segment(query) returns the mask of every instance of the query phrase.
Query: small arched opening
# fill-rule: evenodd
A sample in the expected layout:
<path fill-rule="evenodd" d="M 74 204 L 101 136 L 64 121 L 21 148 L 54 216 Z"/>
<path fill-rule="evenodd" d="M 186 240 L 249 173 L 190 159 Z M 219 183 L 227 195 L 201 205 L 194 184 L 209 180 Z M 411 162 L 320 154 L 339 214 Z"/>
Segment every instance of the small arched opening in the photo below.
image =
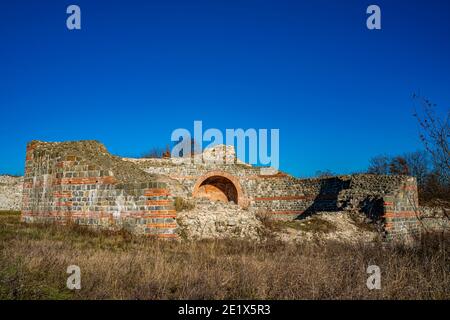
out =
<path fill-rule="evenodd" d="M 233 183 L 228 179 L 224 177 L 220 176 L 212 176 L 203 181 L 199 187 L 196 196 L 199 197 L 205 197 L 213 200 L 225 202 L 229 202 L 231 201 L 237 204 L 238 200 L 237 190 Z"/>
<path fill-rule="evenodd" d="M 198 179 L 194 187 L 193 192 L 193 197 L 204 197 L 216 201 L 229 202 L 233 202 L 242 206 L 245 202 L 243 196 L 242 189 L 237 179 L 231 175 L 224 172 L 218 172 L 214 171 L 207 174 Z"/>

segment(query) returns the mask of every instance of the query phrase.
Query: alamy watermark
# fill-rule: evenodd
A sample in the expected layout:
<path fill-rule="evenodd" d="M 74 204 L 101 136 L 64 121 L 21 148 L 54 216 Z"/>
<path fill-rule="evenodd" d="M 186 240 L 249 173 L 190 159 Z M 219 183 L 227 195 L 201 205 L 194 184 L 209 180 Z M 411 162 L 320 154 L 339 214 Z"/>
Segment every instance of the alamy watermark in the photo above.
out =
<path fill-rule="evenodd" d="M 68 289 L 73 290 L 80 290 L 81 288 L 81 271 L 79 266 L 75 265 L 71 265 L 67 267 L 67 274 L 71 274 L 70 275 L 67 279 L 66 285 Z"/>
<path fill-rule="evenodd" d="M 71 15 L 67 17 L 66 21 L 66 25 L 69 30 L 80 30 L 81 28 L 81 10 L 79 6 L 77 5 L 69 5 L 66 10 L 66 13 Z"/>
<path fill-rule="evenodd" d="M 79 6 L 74 4 L 67 6 L 66 13 L 71 15 L 66 18 L 66 25 L 69 30 L 81 30 L 81 10 Z M 366 10 L 366 14 L 370 14 L 366 21 L 366 25 L 369 30 L 381 30 L 381 8 L 377 5 L 369 5 Z"/>
<path fill-rule="evenodd" d="M 370 274 L 371 275 L 367 278 L 366 285 L 369 290 L 373 290 L 375 289 L 380 290 L 381 288 L 381 270 L 379 266 L 375 265 L 369 265 L 366 270 L 368 274 Z"/>
<path fill-rule="evenodd" d="M 176 162 L 180 159 L 198 164 L 208 162 L 212 162 L 216 164 L 234 164 L 238 161 L 242 161 L 252 165 L 261 165 L 266 167 L 261 169 L 261 174 L 274 174 L 278 172 L 279 166 L 279 129 L 255 129 L 251 128 L 247 129 L 226 129 L 224 134 L 221 130 L 214 128 L 210 128 L 204 131 L 202 121 L 194 121 L 194 126 L 193 135 L 188 129 L 182 128 L 178 128 L 172 132 L 171 139 L 175 144 L 171 151 L 171 156 Z M 236 155 L 228 153 L 229 146 L 236 146 Z M 203 142 L 210 143 L 203 149 Z M 270 139 L 270 156 L 269 153 L 269 137 Z M 223 149 L 216 149 L 222 145 Z"/>
<path fill-rule="evenodd" d="M 371 5 L 367 7 L 366 13 L 371 15 L 366 19 L 366 25 L 369 30 L 380 30 L 381 28 L 381 10 L 379 6 L 377 5 Z"/>

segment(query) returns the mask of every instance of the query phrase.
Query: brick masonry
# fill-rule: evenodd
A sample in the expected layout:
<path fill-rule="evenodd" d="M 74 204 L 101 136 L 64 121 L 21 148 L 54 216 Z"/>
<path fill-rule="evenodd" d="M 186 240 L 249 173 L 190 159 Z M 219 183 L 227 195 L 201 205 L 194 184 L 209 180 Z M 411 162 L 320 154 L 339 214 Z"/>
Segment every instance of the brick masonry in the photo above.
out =
<path fill-rule="evenodd" d="M 415 178 L 407 176 L 391 176 L 360 174 L 321 178 L 303 179 L 298 179 L 282 172 L 274 175 L 262 175 L 259 168 L 241 164 L 230 165 L 201 163 L 197 165 L 191 161 L 176 163 L 171 159 L 124 159 L 135 163 L 143 170 L 150 173 L 166 175 L 182 183 L 185 187 L 186 196 L 196 196 L 196 187 L 212 176 L 220 176 L 228 178 L 235 186 L 239 195 L 238 201 L 241 206 L 248 207 L 253 210 L 266 212 L 272 215 L 274 219 L 300 219 L 305 216 L 319 212 L 347 211 L 356 210 L 362 212 L 372 219 L 380 222 L 384 227 L 386 239 L 397 239 L 420 232 L 419 215 L 417 195 L 417 187 Z"/>
<path fill-rule="evenodd" d="M 139 177 L 139 183 L 131 177 L 118 177 L 115 172 L 122 161 L 108 154 L 101 144 L 91 141 L 58 144 L 33 141 L 27 145 L 25 174 L 23 187 L 22 220 L 26 222 L 51 222 L 64 224 L 71 222 L 96 228 L 117 229 L 123 228 L 135 233 L 155 236 L 161 238 L 177 238 L 176 229 L 175 212 L 172 198 L 165 182 L 161 182 L 150 176 Z M 96 157 L 103 161 L 91 161 Z"/>
<path fill-rule="evenodd" d="M 48 222 L 65 223 L 69 221 L 98 228 L 118 229 L 123 228 L 137 234 L 153 235 L 162 238 L 177 238 L 176 214 L 173 204 L 174 197 L 179 196 L 188 198 L 208 196 L 208 190 L 213 190 L 215 199 L 231 199 L 250 212 L 263 211 L 269 213 L 275 219 L 297 219 L 321 211 L 359 210 L 385 224 L 386 239 L 397 239 L 420 231 L 417 215 L 418 210 L 416 182 L 414 178 L 402 176 L 353 175 L 310 179 L 298 179 L 287 174 L 261 175 L 261 169 L 237 162 L 233 164 L 195 163 L 191 161 L 175 161 L 171 159 L 124 159 L 110 155 L 103 145 L 95 141 L 52 143 L 33 141 L 27 145 L 22 217 L 25 222 Z M 220 190 L 224 190 L 224 196 L 220 195 Z"/>

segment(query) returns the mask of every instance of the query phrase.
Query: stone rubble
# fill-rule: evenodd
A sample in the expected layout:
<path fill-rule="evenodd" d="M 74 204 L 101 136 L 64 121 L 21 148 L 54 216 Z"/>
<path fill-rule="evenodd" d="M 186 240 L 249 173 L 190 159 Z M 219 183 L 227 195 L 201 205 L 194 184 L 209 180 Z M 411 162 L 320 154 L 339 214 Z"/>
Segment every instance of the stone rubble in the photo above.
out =
<path fill-rule="evenodd" d="M 272 232 L 273 238 L 280 241 L 287 242 L 322 241 L 332 240 L 346 242 L 371 242 L 379 238 L 379 233 L 374 230 L 373 231 L 357 226 L 351 218 L 349 212 L 332 212 L 334 213 L 322 212 L 295 223 L 314 223 L 313 219 L 321 219 L 327 221 L 332 225 L 334 230 L 329 232 L 316 232 L 313 230 L 300 230 L 293 228 L 285 227 L 280 230 L 275 230 L 269 231 L 257 217 L 258 212 L 250 209 L 246 210 L 242 209 L 236 204 L 217 201 L 212 201 L 208 199 L 201 199 L 191 198 L 190 200 L 195 204 L 195 208 L 188 211 L 182 211 L 177 213 L 178 232 L 184 240 L 239 238 L 256 241 L 265 240 L 268 234 L 267 231 Z"/>
<path fill-rule="evenodd" d="M 380 234 L 374 230 L 372 231 L 356 225 L 348 212 L 335 212 L 331 213 L 327 212 L 321 212 L 297 222 L 298 223 L 308 224 L 309 223 L 313 224 L 315 219 L 320 219 L 329 222 L 331 226 L 333 226 L 334 230 L 329 232 L 317 232 L 313 230 L 298 230 L 288 227 L 283 230 L 276 233 L 276 238 L 285 242 L 293 242 L 316 241 L 320 242 L 329 241 L 335 241 L 353 243 L 362 243 L 373 242 L 380 238 Z"/>
<path fill-rule="evenodd" d="M 240 238 L 250 240 L 257 240 L 262 229 L 262 224 L 257 218 L 254 212 L 240 208 L 239 206 L 231 202 L 226 203 L 218 201 L 214 201 L 204 198 L 189 199 L 194 202 L 195 206 L 193 210 L 177 212 L 177 216 L 178 230 L 181 237 L 189 240 L 208 239 Z"/>
<path fill-rule="evenodd" d="M 420 207 L 420 221 L 423 228 L 427 231 L 450 232 L 450 208 L 448 207 L 448 203 L 443 203 L 433 207 L 423 206 Z"/>
<path fill-rule="evenodd" d="M 23 177 L 18 177 L 7 175 L 0 175 L 0 210 L 8 210 L 17 211 L 21 210 L 22 199 L 23 181 Z"/>

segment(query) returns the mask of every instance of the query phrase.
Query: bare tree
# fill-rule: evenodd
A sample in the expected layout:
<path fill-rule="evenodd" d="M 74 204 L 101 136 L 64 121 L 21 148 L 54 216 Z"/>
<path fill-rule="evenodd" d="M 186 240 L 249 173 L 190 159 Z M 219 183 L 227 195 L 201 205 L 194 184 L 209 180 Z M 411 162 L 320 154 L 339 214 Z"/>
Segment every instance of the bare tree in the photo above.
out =
<path fill-rule="evenodd" d="M 142 155 L 142 158 L 163 158 L 170 157 L 170 151 L 168 145 L 165 149 L 160 147 L 155 147 L 150 150 Z"/>
<path fill-rule="evenodd" d="M 381 155 L 379 156 L 373 157 L 370 161 L 369 167 L 367 172 L 371 174 L 376 174 L 385 175 L 389 174 L 389 165 L 391 161 L 390 157 L 386 155 Z"/>
<path fill-rule="evenodd" d="M 181 148 L 180 153 L 173 156 L 178 157 L 186 158 L 193 157 L 198 154 L 202 153 L 201 145 L 200 145 L 196 142 L 194 138 L 190 138 L 186 136 L 183 136 L 173 143 L 173 146 L 179 145 Z"/>
<path fill-rule="evenodd" d="M 406 175 L 410 175 L 415 176 L 423 180 L 428 171 L 428 165 L 426 160 L 426 156 L 425 152 L 421 151 L 411 153 L 407 153 L 402 156 L 393 156 L 381 155 L 371 158 L 367 173 L 385 175 L 393 174 Z"/>
<path fill-rule="evenodd" d="M 429 173 L 429 162 L 427 153 L 424 151 L 417 151 L 415 152 L 406 153 L 402 156 L 406 161 L 409 171 L 409 175 L 416 177 L 419 186 L 423 186 L 426 182 L 427 176 Z"/>
<path fill-rule="evenodd" d="M 427 99 L 414 94 L 414 98 L 419 104 L 420 108 L 413 113 L 419 123 L 420 131 L 420 138 L 424 145 L 426 150 L 430 157 L 433 167 L 432 172 L 428 174 L 423 188 L 422 197 L 425 201 L 432 203 L 437 203 L 441 206 L 446 206 L 450 205 L 450 151 L 449 147 L 450 127 L 450 109 L 446 109 L 446 114 L 440 117 L 437 115 L 436 105 Z"/>
<path fill-rule="evenodd" d="M 444 184 L 448 184 L 450 181 L 450 151 L 449 147 L 450 127 L 450 109 L 446 110 L 447 114 L 442 117 L 437 116 L 436 111 L 436 105 L 427 99 L 420 96 L 414 95 L 414 99 L 419 102 L 421 107 L 420 110 L 416 110 L 414 114 L 419 124 L 421 130 L 420 134 L 420 138 L 431 157 L 434 167 L 434 169 Z"/>
<path fill-rule="evenodd" d="M 390 161 L 389 168 L 390 174 L 395 175 L 408 175 L 411 173 L 410 172 L 406 159 L 400 156 L 397 156 Z"/>
<path fill-rule="evenodd" d="M 143 154 L 142 157 L 143 158 L 162 158 L 162 155 L 164 151 L 164 149 L 156 147 L 154 147 L 149 151 Z"/>

